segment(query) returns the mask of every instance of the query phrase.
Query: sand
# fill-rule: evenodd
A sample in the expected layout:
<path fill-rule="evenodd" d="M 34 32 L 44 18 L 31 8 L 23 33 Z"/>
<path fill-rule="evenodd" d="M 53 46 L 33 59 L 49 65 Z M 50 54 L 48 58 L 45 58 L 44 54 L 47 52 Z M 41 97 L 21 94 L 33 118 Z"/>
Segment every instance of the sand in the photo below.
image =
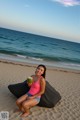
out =
<path fill-rule="evenodd" d="M 23 81 L 29 76 L 33 74 L 34 74 L 35 68 L 35 66 L 28 64 L 30 65 L 24 65 L 16 63 L 1 61 L 0 62 L 0 112 L 4 111 L 8 111 L 9 113 L 9 120 L 80 120 L 80 71 L 68 70 L 64 69 L 60 69 L 56 68 L 57 69 L 51 68 L 47 68 L 47 72 L 46 79 L 61 95 L 62 99 L 57 103 L 55 107 L 51 108 L 45 108 L 37 106 L 36 106 L 30 109 L 31 113 L 28 117 L 22 119 L 21 116 L 20 118 L 21 113 L 16 113 L 13 111 L 17 108 L 15 103 L 16 99 L 10 92 L 8 89 L 8 85 L 11 84 L 18 83 Z"/>

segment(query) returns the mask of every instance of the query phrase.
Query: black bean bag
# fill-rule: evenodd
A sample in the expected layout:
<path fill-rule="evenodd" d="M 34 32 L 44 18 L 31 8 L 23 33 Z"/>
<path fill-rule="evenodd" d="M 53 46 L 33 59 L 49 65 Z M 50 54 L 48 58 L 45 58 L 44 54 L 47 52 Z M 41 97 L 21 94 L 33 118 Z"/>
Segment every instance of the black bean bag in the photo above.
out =
<path fill-rule="evenodd" d="M 51 108 L 54 107 L 61 98 L 61 96 L 58 91 L 57 91 L 50 85 L 48 81 L 46 81 L 46 87 L 45 92 L 41 97 L 41 99 L 38 105 L 38 106 Z M 10 85 L 8 85 L 8 88 L 12 94 L 16 96 L 18 98 L 28 92 L 29 88 L 30 89 L 27 84 L 26 79 L 24 82 Z"/>
<path fill-rule="evenodd" d="M 20 97 L 29 91 L 30 88 L 28 86 L 26 80 L 24 82 L 20 83 L 19 83 L 8 85 L 8 88 L 12 94 L 16 96 L 18 99 Z"/>

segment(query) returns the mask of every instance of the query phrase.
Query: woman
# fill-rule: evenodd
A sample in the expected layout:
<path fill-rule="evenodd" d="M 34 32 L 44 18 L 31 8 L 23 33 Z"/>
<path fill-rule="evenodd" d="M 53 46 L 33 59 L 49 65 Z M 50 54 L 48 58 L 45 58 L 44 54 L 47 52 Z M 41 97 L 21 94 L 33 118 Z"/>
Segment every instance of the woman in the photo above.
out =
<path fill-rule="evenodd" d="M 46 68 L 44 65 L 39 65 L 36 70 L 34 75 L 30 76 L 32 77 L 34 82 L 32 84 L 29 91 L 27 91 L 29 92 L 17 99 L 16 103 L 19 108 L 19 110 L 23 112 L 23 115 L 22 113 L 21 117 L 25 117 L 29 115 L 30 114 L 30 110 L 28 110 L 32 107 L 37 105 L 40 101 L 41 96 L 45 91 L 45 87 L 46 83 L 45 82 Z"/>

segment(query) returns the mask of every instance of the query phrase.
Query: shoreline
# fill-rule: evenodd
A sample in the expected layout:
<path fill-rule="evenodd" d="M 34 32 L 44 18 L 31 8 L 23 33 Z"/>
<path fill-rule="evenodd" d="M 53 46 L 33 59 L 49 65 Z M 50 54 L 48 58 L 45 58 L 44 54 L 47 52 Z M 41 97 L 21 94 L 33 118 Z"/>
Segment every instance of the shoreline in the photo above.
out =
<path fill-rule="evenodd" d="M 28 67 L 32 67 L 37 68 L 35 67 L 39 64 L 30 63 L 26 62 L 25 64 L 25 62 L 13 61 L 15 60 L 11 61 L 13 60 L 0 59 L 0 63 L 4 63 L 9 64 L 18 65 Z M 45 65 L 48 70 L 58 71 L 67 72 L 73 73 L 80 74 L 80 70 L 71 69 L 67 68 L 58 67 L 52 66 L 53 67 Z M 42 63 L 41 62 L 41 64 L 42 64 Z"/>
<path fill-rule="evenodd" d="M 40 60 L 33 57 L 32 58 L 30 57 L 25 58 L 24 56 L 20 55 L 16 56 L 18 55 L 12 55 L 0 54 L 0 60 L 3 60 L 17 63 L 20 64 L 18 63 L 23 64 L 27 65 L 25 64 L 32 65 L 36 65 L 43 64 L 49 68 L 54 69 L 52 68 L 64 69 L 72 71 L 70 70 L 74 71 L 72 70 L 76 71 L 80 71 L 80 64 L 79 63 L 75 63 L 71 62 L 70 63 L 66 62 L 62 62 L 52 61 Z"/>

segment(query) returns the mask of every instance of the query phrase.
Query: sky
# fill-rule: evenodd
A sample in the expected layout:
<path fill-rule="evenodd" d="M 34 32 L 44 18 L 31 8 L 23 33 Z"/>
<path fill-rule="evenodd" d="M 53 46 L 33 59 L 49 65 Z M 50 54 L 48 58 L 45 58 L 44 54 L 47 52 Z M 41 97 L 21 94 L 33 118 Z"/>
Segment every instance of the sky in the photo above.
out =
<path fill-rule="evenodd" d="M 2 27 L 11 29 L 26 32 L 41 35 L 50 37 L 54 38 L 58 38 L 61 39 L 75 42 L 79 42 L 80 44 L 80 0 L 0 0 L 0 27 Z"/>

